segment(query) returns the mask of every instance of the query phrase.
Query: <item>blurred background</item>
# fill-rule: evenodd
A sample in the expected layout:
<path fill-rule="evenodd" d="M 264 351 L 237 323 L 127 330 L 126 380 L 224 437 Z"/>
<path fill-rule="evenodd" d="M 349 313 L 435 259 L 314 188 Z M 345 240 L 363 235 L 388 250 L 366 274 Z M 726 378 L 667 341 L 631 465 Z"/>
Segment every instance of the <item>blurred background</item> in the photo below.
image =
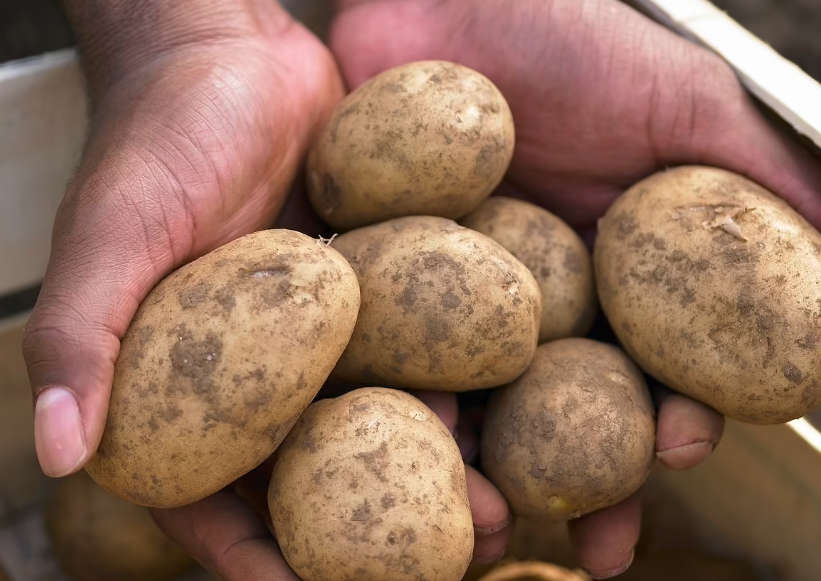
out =
<path fill-rule="evenodd" d="M 817 0 L 718 0 L 713 3 L 726 11 L 748 29 L 815 78 L 821 80 L 821 3 Z M 70 46 L 74 43 L 71 32 L 56 2 L 52 0 L 0 0 L 0 63 Z"/>

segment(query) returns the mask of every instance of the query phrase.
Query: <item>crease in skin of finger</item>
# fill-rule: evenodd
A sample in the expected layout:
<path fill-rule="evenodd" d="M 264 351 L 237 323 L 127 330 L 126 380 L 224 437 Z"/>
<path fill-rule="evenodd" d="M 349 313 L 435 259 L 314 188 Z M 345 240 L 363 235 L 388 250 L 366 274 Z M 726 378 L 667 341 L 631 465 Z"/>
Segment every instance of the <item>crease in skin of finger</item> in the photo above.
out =
<path fill-rule="evenodd" d="M 707 459 L 719 443 L 722 437 L 725 421 L 723 415 L 701 403 L 681 394 L 671 392 L 660 397 L 656 447 L 656 456 L 668 468 L 680 470 L 694 467 Z"/>

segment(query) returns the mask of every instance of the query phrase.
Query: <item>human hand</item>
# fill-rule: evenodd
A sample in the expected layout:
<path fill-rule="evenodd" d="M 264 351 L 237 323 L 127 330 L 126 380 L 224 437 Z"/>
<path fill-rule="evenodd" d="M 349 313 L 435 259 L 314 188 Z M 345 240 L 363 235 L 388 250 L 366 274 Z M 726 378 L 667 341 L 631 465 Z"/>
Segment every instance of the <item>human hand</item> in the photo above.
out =
<path fill-rule="evenodd" d="M 786 138 L 760 114 L 727 65 L 716 56 L 681 39 L 616 0 L 490 0 L 478 4 L 469 0 L 339 0 L 340 12 L 331 31 L 331 44 L 350 89 L 391 66 L 417 60 L 438 59 L 460 62 L 487 75 L 509 100 L 517 126 L 516 150 L 508 177 L 521 196 L 544 206 L 578 229 L 590 243 L 595 234 L 595 223 L 623 190 L 648 175 L 671 165 L 690 164 L 713 165 L 745 175 L 780 195 L 816 227 L 821 229 L 821 171 L 808 154 Z M 707 458 L 722 436 L 723 418 L 711 409 L 687 397 L 655 386 L 658 411 L 657 458 L 671 469 L 690 468 Z M 624 570 L 631 562 L 640 526 L 640 503 L 637 496 L 621 504 L 570 522 L 569 530 L 580 562 L 595 578 L 607 578 Z"/>
<path fill-rule="evenodd" d="M 25 332 L 24 349 L 35 399 L 35 439 L 41 466 L 49 476 L 62 476 L 80 469 L 95 452 L 104 427 L 114 367 L 122 337 L 143 297 L 170 271 L 235 238 L 269 225 L 283 204 L 288 187 L 312 139 L 344 92 L 338 71 L 326 48 L 271 0 L 113 3 L 98 0 L 65 0 L 65 6 L 80 43 L 93 106 L 89 138 L 78 171 L 69 186 L 55 221 L 51 259 L 39 299 Z"/>

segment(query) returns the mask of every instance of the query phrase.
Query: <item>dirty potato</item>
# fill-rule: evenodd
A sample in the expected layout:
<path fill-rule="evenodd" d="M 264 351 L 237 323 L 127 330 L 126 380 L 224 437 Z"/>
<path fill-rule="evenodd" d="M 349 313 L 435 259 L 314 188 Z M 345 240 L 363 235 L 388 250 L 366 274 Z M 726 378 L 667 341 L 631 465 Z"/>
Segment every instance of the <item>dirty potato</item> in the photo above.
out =
<path fill-rule="evenodd" d="M 165 508 L 191 503 L 215 492 L 261 463 L 274 451 L 303 410 L 309 405 L 341 354 L 353 330 L 359 306 L 358 280 L 348 264 L 338 253 L 319 241 L 289 230 L 267 230 L 238 239 L 177 270 L 160 283 L 142 303 L 122 343 L 116 367 L 107 424 L 98 451 L 86 468 L 94 479 L 106 489 L 137 504 Z"/>
<path fill-rule="evenodd" d="M 457 444 L 441 420 L 419 400 L 406 393 L 384 388 L 363 388 L 331 400 L 317 401 L 305 411 L 278 451 L 268 497 L 274 530 L 285 559 L 300 578 L 306 581 L 460 581 L 471 560 L 474 537 L 464 469 Z"/>
<path fill-rule="evenodd" d="M 132 504 L 103 490 L 83 471 L 62 480 L 47 504 L 45 515 L 46 529 L 61 568 L 73 581 L 171 581 L 194 566 L 193 560 L 161 532 L 145 508 Z"/>
<path fill-rule="evenodd" d="M 515 142 L 513 119 L 507 103 L 496 87 L 484 76 L 463 66 L 447 62 L 425 61 L 405 65 L 384 72 L 349 95 L 339 106 L 309 154 L 307 178 L 311 201 L 322 218 L 337 229 L 346 230 L 402 216 L 431 215 L 454 219 L 464 216 L 492 192 L 501 181 L 511 161 Z"/>
<path fill-rule="evenodd" d="M 615 504 L 631 496 L 645 482 L 654 461 L 655 423 L 653 406 L 642 374 L 623 352 L 613 346 L 578 337 L 541 344 L 528 371 L 513 383 L 500 389 L 490 401 L 481 439 L 482 460 L 486 473 L 507 499 L 515 513 L 524 517 L 554 520 L 568 520 Z"/>
<path fill-rule="evenodd" d="M 526 369 L 536 349 L 541 311 L 541 300 L 538 285 L 526 267 L 492 239 L 441 217 L 405 217 L 353 231 L 337 238 L 332 244 L 352 265 L 359 279 L 362 296 L 362 306 L 353 336 L 332 374 L 335 379 L 350 383 L 386 385 L 403 388 L 460 391 L 492 387 L 510 382 Z"/>
<path fill-rule="evenodd" d="M 618 199 L 600 223 L 594 258 L 599 295 L 604 311 L 625 349 L 647 373 L 674 389 L 706 403 L 731 418 L 750 423 L 767 424 L 784 422 L 800 417 L 821 404 L 821 329 L 817 323 L 821 312 L 821 235 L 786 203 L 745 178 L 725 171 L 706 167 L 683 167 L 648 177 Z"/>
<path fill-rule="evenodd" d="M 580 237 L 563 221 L 548 211 L 525 201 L 493 195 L 459 222 L 464 226 L 482 233 L 495 240 L 528 268 L 538 282 L 542 298 L 542 312 L 539 335 L 539 343 L 572 336 L 583 336 L 590 330 L 596 314 L 597 306 L 592 264 L 589 252 Z"/>

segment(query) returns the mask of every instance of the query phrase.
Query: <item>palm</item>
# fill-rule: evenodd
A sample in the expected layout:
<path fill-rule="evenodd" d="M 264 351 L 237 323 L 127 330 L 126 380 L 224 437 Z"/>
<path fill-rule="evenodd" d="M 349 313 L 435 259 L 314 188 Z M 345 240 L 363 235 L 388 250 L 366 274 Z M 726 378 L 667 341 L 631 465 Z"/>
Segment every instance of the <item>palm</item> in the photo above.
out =
<path fill-rule="evenodd" d="M 346 3 L 332 31 L 331 45 L 350 85 L 355 86 L 380 71 L 403 62 L 431 58 L 457 61 L 482 71 L 494 81 L 510 101 L 517 127 L 517 147 L 509 178 L 535 200 L 579 228 L 590 227 L 622 190 L 653 171 L 678 163 L 711 163 L 746 173 L 751 160 L 762 156 L 744 143 L 745 137 L 735 130 L 741 114 L 749 116 L 753 109 L 728 67 L 712 55 L 691 45 L 614 0 L 488 1 L 478 5 L 462 0 L 356 0 Z"/>
<path fill-rule="evenodd" d="M 140 210 L 140 223 L 130 227 L 144 229 L 149 245 L 165 239 L 177 265 L 253 230 L 268 225 L 282 204 L 282 191 L 288 185 L 316 128 L 341 96 L 341 86 L 336 69 L 322 45 L 302 28 L 292 27 L 288 33 L 297 37 L 291 42 L 269 45 L 267 37 L 238 40 L 234 45 L 216 47 L 212 53 L 199 47 L 193 55 L 180 50 L 170 60 L 126 78 L 104 97 L 106 103 L 119 98 L 121 92 L 128 95 L 99 127 L 93 147 L 107 149 L 114 142 L 130 143 L 129 149 L 121 153 L 132 161 L 136 179 L 150 181 L 155 187 L 137 194 L 144 199 L 130 199 Z M 299 77 L 290 75 L 283 62 L 300 70 Z M 282 44 L 293 54 L 283 55 Z M 146 135 L 146 139 L 133 139 L 135 135 Z M 163 107 L 152 107 L 155 102 L 163 102 Z"/>

